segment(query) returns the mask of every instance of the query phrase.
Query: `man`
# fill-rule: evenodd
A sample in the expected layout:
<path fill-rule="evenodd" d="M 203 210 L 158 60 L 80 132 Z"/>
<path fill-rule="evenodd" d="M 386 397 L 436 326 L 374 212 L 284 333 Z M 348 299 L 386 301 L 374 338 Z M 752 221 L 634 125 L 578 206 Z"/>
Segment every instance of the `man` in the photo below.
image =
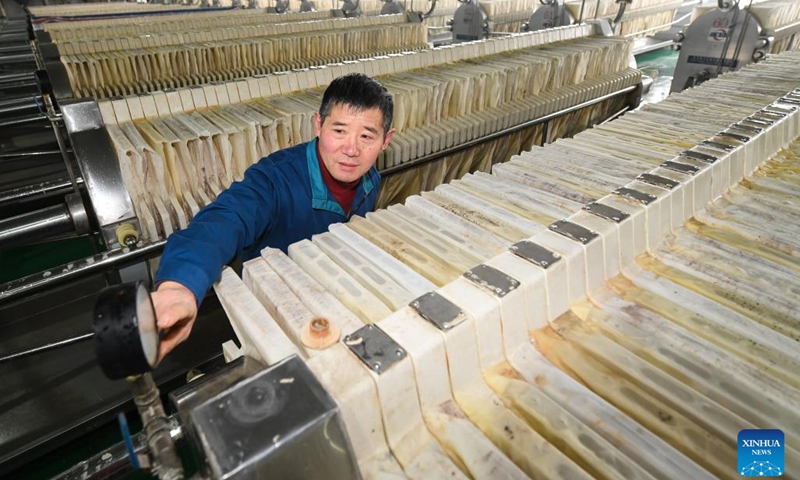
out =
<path fill-rule="evenodd" d="M 186 230 L 173 233 L 168 239 L 155 280 L 158 287 L 152 296 L 160 330 L 168 330 L 161 342 L 160 359 L 188 337 L 205 293 L 219 277 L 222 267 L 238 257 L 247 260 L 255 257 L 267 246 L 286 250 L 290 244 L 326 231 L 330 224 L 347 221 L 354 214 L 363 215 L 375 207 L 380 180 L 375 163 L 380 152 L 386 149 L 392 137 L 393 102 L 385 87 L 364 74 L 350 74 L 334 80 L 325 91 L 320 109 L 314 116 L 315 140 L 273 153 L 248 169 L 242 181 L 235 183 L 196 215 Z"/>

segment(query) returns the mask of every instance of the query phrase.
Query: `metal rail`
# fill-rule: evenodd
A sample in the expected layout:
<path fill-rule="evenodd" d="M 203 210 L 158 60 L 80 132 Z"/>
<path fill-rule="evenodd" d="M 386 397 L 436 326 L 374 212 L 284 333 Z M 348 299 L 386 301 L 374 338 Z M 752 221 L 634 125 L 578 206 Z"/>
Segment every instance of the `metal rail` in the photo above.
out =
<path fill-rule="evenodd" d="M 38 183 L 34 185 L 29 185 L 5 191 L 0 191 L 0 208 L 4 205 L 25 200 L 31 198 L 43 198 L 57 194 L 67 194 L 73 192 L 73 186 L 71 180 L 62 178 L 53 181 Z M 83 185 L 83 181 L 82 177 L 77 177 L 76 182 L 79 186 Z M 0 156 L 0 164 L 5 157 Z M 54 154 L 60 154 L 59 150 L 54 152 Z"/>
<path fill-rule="evenodd" d="M 17 360 L 32 355 L 78 343 L 93 338 L 94 334 L 95 333 L 91 332 L 82 335 L 50 343 L 10 354 L 0 357 L 0 364 L 10 361 Z"/>
<path fill-rule="evenodd" d="M 495 132 L 486 136 L 471 140 L 462 144 L 441 150 L 422 157 L 417 158 L 408 162 L 381 170 L 380 174 L 385 177 L 399 173 L 409 169 L 432 161 L 445 156 L 453 154 L 466 149 L 519 131 L 529 127 L 544 123 L 546 128 L 551 120 L 615 97 L 629 93 L 637 89 L 639 85 L 633 85 L 619 90 L 558 111 L 544 116 L 529 120 L 520 124 Z"/>
<path fill-rule="evenodd" d="M 88 274 L 101 271 L 123 263 L 129 262 L 160 253 L 166 243 L 165 239 L 141 246 L 134 249 L 125 248 L 99 254 L 51 269 L 47 271 L 29 275 L 0 285 L 0 304 L 24 294 L 30 293 L 44 288 L 78 278 Z"/>
<path fill-rule="evenodd" d="M 775 38 L 776 39 L 781 39 L 794 34 L 800 32 L 800 20 L 796 21 L 771 30 L 769 28 L 766 32 L 767 35 Z"/>
<path fill-rule="evenodd" d="M 25 213 L 6 219 L 0 220 L 0 248 L 14 247 L 23 245 L 28 242 L 67 233 L 73 230 L 73 223 L 66 205 L 60 204 L 30 212 Z"/>

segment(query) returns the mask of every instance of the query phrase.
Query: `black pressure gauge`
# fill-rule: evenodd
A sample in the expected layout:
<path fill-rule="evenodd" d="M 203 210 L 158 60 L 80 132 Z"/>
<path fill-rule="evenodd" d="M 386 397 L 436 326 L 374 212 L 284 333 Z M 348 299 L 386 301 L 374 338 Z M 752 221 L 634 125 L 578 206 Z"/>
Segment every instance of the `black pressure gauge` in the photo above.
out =
<path fill-rule="evenodd" d="M 157 363 L 159 347 L 159 334 L 156 315 L 148 289 L 142 281 L 117 285 L 105 288 L 99 295 L 95 303 L 93 324 L 96 354 L 98 361 L 106 376 L 112 379 L 118 379 L 151 371 Z"/>

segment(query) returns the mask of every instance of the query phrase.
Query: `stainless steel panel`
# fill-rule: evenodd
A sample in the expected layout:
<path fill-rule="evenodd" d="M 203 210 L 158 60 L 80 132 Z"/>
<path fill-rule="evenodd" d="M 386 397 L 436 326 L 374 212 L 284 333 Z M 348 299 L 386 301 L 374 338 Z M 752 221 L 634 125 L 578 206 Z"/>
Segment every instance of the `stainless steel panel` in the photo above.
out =
<path fill-rule="evenodd" d="M 76 158 L 99 225 L 106 243 L 111 248 L 119 245 L 115 231 L 120 224 L 130 223 L 139 231 L 139 226 L 132 203 L 123 181 L 117 158 L 107 133 L 97 104 L 92 100 L 84 100 L 60 106 L 68 135 Z"/>
<path fill-rule="evenodd" d="M 275 478 L 285 480 L 336 479 L 359 479 L 360 475 L 337 405 L 322 387 L 302 360 L 294 356 L 238 383 L 194 409 L 190 418 L 199 435 L 211 476 L 221 479 Z"/>
<path fill-rule="evenodd" d="M 725 11 L 718 8 L 704 14 L 691 23 L 684 33 L 679 60 L 674 74 L 671 92 L 678 92 L 690 87 L 695 79 L 705 80 L 731 70 L 737 70 L 746 64 L 753 62 L 753 58 L 760 35 L 761 28 L 756 18 L 747 11 L 735 7 Z"/>

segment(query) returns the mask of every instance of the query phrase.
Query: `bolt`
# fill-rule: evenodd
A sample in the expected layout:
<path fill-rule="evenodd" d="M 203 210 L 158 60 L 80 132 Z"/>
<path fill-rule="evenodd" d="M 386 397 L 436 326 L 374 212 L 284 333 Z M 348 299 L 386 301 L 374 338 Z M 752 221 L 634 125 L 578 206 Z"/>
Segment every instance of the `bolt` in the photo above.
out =
<path fill-rule="evenodd" d="M 402 349 L 398 349 L 396 351 L 396 355 L 401 358 L 404 353 Z"/>
<path fill-rule="evenodd" d="M 322 337 L 326 336 L 329 332 L 329 323 L 327 319 L 320 317 L 318 317 L 311 320 L 310 328 L 310 332 L 313 336 L 318 337 Z"/>

